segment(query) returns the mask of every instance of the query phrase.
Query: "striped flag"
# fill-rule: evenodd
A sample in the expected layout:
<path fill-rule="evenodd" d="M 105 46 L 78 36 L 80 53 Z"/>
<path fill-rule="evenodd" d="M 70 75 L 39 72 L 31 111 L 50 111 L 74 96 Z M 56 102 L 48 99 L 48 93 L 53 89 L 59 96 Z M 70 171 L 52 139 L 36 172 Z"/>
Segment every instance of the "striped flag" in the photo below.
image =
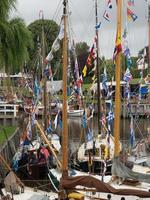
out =
<path fill-rule="evenodd" d="M 83 116 L 81 122 L 81 126 L 82 124 L 83 128 L 86 128 L 87 126 L 87 119 L 86 112 L 84 110 Z"/>
<path fill-rule="evenodd" d="M 124 73 L 124 78 L 123 78 L 125 82 L 130 82 L 132 79 L 132 75 L 129 69 L 130 68 L 127 68 L 125 74 Z"/>

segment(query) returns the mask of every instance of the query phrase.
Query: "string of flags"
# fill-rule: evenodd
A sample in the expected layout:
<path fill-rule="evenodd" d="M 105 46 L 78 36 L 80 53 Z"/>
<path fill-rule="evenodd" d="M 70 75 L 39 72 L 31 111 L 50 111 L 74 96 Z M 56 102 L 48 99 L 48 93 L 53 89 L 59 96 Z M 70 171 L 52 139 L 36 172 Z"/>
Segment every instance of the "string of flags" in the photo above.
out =
<path fill-rule="evenodd" d="M 136 21 L 136 20 L 138 17 L 133 11 L 131 8 L 132 7 L 135 5 L 134 0 L 128 0 L 127 5 L 127 14 L 128 20 Z"/>
<path fill-rule="evenodd" d="M 102 17 L 107 21 L 110 22 L 110 12 L 112 8 L 112 0 L 106 0 L 107 2 L 106 8 L 104 12 Z M 98 30 L 101 26 L 102 22 L 100 21 L 97 25 L 96 23 L 95 29 Z"/>
<path fill-rule="evenodd" d="M 60 48 L 60 41 L 63 39 L 64 35 L 64 23 L 62 19 L 60 26 L 60 28 L 59 33 L 57 37 L 53 43 L 52 48 L 51 46 L 51 50 L 48 54 L 45 60 L 46 63 L 50 62 L 53 58 L 53 56 L 54 52 L 58 51 Z"/>
<path fill-rule="evenodd" d="M 133 20 L 134 22 L 138 17 L 137 16 L 131 9 L 127 8 L 127 16 L 129 20 Z"/>

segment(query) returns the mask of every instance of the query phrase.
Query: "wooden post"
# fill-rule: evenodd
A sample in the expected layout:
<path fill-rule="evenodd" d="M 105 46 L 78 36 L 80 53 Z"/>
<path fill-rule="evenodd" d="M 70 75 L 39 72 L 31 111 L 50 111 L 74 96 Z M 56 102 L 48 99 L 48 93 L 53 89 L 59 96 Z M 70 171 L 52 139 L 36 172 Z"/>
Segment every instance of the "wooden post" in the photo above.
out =
<path fill-rule="evenodd" d="M 115 98 L 115 113 L 114 128 L 115 146 L 115 156 L 118 156 L 120 150 L 119 146 L 120 134 L 120 111 L 121 107 L 120 90 L 120 85 L 121 67 L 121 52 L 120 50 L 116 56 L 116 81 Z M 119 40 L 121 45 L 122 26 L 122 0 L 117 0 L 117 33 L 116 42 L 118 46 L 118 42 Z"/>

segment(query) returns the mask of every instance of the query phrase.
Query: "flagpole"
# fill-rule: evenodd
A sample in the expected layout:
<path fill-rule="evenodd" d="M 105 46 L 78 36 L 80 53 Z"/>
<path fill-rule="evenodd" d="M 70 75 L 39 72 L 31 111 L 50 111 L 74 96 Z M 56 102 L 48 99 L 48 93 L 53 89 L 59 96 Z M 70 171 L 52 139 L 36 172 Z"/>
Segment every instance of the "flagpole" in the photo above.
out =
<path fill-rule="evenodd" d="M 101 109 L 100 94 L 100 77 L 99 62 L 99 34 L 98 29 L 97 27 L 95 31 L 96 37 L 96 54 L 97 54 L 96 58 L 96 62 L 97 78 L 97 107 L 98 111 L 97 112 L 98 128 L 98 134 L 101 134 L 101 124 L 100 120 L 101 114 Z M 98 24 L 98 17 L 97 4 L 97 0 L 95 0 L 95 17 L 96 27 Z"/>
<path fill-rule="evenodd" d="M 44 129 L 46 130 L 48 126 L 48 122 L 47 117 L 48 119 L 47 108 L 47 82 L 46 75 L 44 75 L 45 61 L 44 63 L 45 55 L 45 43 L 44 28 L 44 16 L 43 11 L 41 11 L 42 13 L 42 71 L 43 85 L 43 89 L 44 87 L 43 92 L 44 94 L 43 95 L 44 111 Z"/>
<path fill-rule="evenodd" d="M 114 129 L 115 147 L 114 151 L 114 155 L 117 156 L 118 156 L 120 149 L 119 141 L 120 139 L 120 111 L 121 107 L 120 90 L 120 86 L 121 68 L 121 52 L 120 50 L 116 56 L 116 81 L 115 98 L 115 112 Z M 122 0 L 116 0 L 117 4 L 117 41 L 120 40 L 121 43 L 122 27 Z"/>

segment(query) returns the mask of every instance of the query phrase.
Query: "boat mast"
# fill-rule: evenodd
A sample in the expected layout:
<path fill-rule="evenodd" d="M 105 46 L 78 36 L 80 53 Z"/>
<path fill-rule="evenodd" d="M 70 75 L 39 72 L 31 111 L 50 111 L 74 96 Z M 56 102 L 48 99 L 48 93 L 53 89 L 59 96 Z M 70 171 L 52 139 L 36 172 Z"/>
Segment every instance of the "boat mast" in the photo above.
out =
<path fill-rule="evenodd" d="M 68 58 L 68 52 L 67 29 L 67 8 L 68 0 L 63 0 L 63 12 L 64 30 L 63 47 L 63 82 L 63 102 L 62 119 L 63 123 L 62 132 L 62 164 L 63 168 L 62 171 L 62 175 L 63 177 L 68 176 L 68 132 L 67 115 L 67 71 L 68 61 L 67 56 Z"/>
<path fill-rule="evenodd" d="M 98 29 L 97 27 L 95 31 L 96 37 L 96 54 L 97 54 L 96 58 L 96 62 L 97 78 L 97 106 L 98 112 L 97 112 L 98 128 L 98 134 L 101 134 L 101 127 L 100 118 L 101 114 L 100 95 L 100 77 L 99 62 L 99 34 Z M 95 0 L 95 17 L 96 27 L 98 24 L 98 17 L 97 4 L 97 0 Z"/>
<path fill-rule="evenodd" d="M 120 86 L 121 68 L 121 52 L 120 50 L 116 56 L 116 81 L 115 98 L 115 112 L 114 129 L 115 147 L 114 151 L 114 155 L 117 156 L 118 156 L 120 148 L 119 144 L 120 136 L 120 111 L 121 107 L 120 90 Z M 118 0 L 116 1 L 117 3 L 117 36 L 116 41 L 120 40 L 121 43 L 122 27 L 122 0 Z"/>
<path fill-rule="evenodd" d="M 47 117 L 48 119 L 47 110 L 47 80 L 45 75 L 44 74 L 45 62 L 44 64 L 45 54 L 45 42 L 44 27 L 44 15 L 42 10 L 42 71 L 43 85 L 44 89 L 43 90 L 44 93 L 43 96 L 44 112 L 44 129 L 46 130 L 48 126 L 48 124 Z"/>

